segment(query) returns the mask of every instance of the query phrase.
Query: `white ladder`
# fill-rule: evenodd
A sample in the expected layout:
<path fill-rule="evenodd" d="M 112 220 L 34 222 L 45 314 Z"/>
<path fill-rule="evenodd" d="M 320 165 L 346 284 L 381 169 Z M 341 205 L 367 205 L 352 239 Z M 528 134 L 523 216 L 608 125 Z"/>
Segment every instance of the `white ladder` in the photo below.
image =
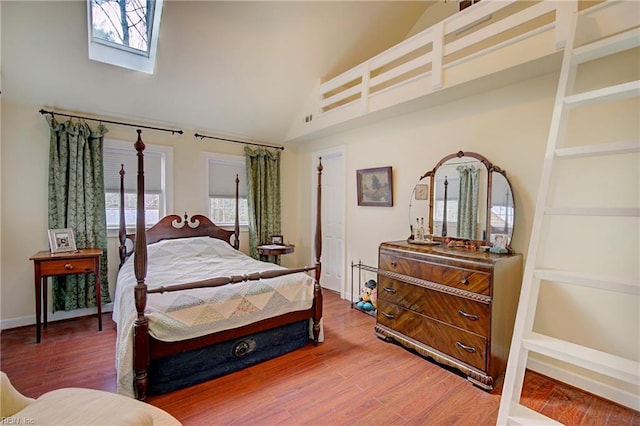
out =
<path fill-rule="evenodd" d="M 570 22 L 550 128 L 521 292 L 497 421 L 498 425 L 562 424 L 522 405 L 520 400 L 526 368 L 531 354 L 539 354 L 552 362 L 566 363 L 637 389 L 626 393 L 627 400 L 620 403 L 639 410 L 640 366 L 638 361 L 619 354 L 624 348 L 593 348 L 589 345 L 576 343 L 534 331 L 537 310 L 545 308 L 538 301 L 543 285 L 546 289 L 561 289 L 560 293 L 545 294 L 576 294 L 580 292 L 602 295 L 604 304 L 612 297 L 627 298 L 634 313 L 629 319 L 637 321 L 640 291 L 638 272 L 640 207 L 639 194 L 640 142 L 636 131 L 633 140 L 615 140 L 595 141 L 601 123 L 590 120 L 594 128 L 587 144 L 576 144 L 574 140 L 583 138 L 585 134 L 571 133 L 570 111 L 577 114 L 580 107 L 601 108 L 606 102 L 638 102 L 640 81 L 636 72 L 629 81 L 609 83 L 607 87 L 575 92 L 586 85 L 577 72 L 593 72 L 591 61 L 626 52 L 640 45 L 640 28 L 636 25 L 578 47 L 574 46 L 578 32 L 579 12 L 575 9 Z M 584 167 L 590 164 L 598 167 L 592 172 L 612 177 L 614 183 L 624 181 L 624 186 L 631 189 L 627 197 L 612 193 L 619 191 L 619 186 L 609 186 L 609 192 L 601 190 L 604 185 L 592 180 Z M 602 9 L 630 5 L 612 1 L 598 6 Z M 598 250 L 600 243 L 603 252 L 595 259 L 583 253 Z M 598 238 L 588 248 L 587 234 Z M 584 179 L 587 183 L 582 187 L 574 185 Z M 608 237 L 616 240 L 611 242 L 600 241 Z M 588 228 L 575 234 L 581 225 Z M 633 341 L 638 342 L 638 336 L 628 336 Z M 571 314 L 571 306 L 567 306 L 566 315 Z M 574 241 L 566 235 L 577 235 Z M 554 328 L 546 323 L 541 328 Z M 598 324 L 607 327 L 606 320 Z"/>

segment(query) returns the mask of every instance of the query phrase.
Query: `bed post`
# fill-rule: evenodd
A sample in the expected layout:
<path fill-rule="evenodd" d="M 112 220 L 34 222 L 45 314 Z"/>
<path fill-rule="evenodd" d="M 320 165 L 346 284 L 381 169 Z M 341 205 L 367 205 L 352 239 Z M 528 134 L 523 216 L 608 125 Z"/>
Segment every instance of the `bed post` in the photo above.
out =
<path fill-rule="evenodd" d="M 238 174 L 236 174 L 235 185 L 235 215 L 234 238 L 234 242 L 233 247 L 237 250 L 239 250 L 240 243 L 239 238 L 239 179 Z"/>
<path fill-rule="evenodd" d="M 126 234 L 125 211 L 125 200 L 124 177 L 125 175 L 124 164 L 121 164 L 121 168 L 119 173 L 120 177 L 120 190 L 119 227 L 119 251 L 120 261 L 119 268 L 121 268 L 124 263 L 126 259 Z"/>
<path fill-rule="evenodd" d="M 134 387 L 137 399 L 142 400 L 146 399 L 146 392 L 148 383 L 147 370 L 150 356 L 149 349 L 148 320 L 144 313 L 146 307 L 147 289 L 145 282 L 147 270 L 147 255 L 145 221 L 144 184 L 144 152 L 145 146 L 141 138 L 141 130 L 137 129 L 138 137 L 134 146 L 137 152 L 138 162 L 137 189 L 137 202 L 136 231 L 134 261 L 134 269 L 137 282 L 134 291 L 137 315 L 134 325 L 133 335 L 134 345 L 133 365 L 135 374 Z"/>
<path fill-rule="evenodd" d="M 323 304 L 322 293 L 322 289 L 320 284 L 321 270 L 322 236 L 321 223 L 321 180 L 323 167 L 320 156 L 318 167 L 317 166 L 318 174 L 317 199 L 316 208 L 317 206 L 316 217 L 315 244 L 316 263 L 314 290 L 313 317 L 313 332 L 314 346 L 318 346 L 320 335 L 320 323 L 322 316 Z"/>

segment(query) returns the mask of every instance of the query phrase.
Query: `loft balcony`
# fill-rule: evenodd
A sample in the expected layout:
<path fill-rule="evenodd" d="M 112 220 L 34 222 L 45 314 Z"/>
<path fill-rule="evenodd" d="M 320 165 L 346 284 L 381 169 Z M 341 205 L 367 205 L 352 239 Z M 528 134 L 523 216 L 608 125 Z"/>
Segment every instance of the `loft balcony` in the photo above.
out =
<path fill-rule="evenodd" d="M 331 79 L 318 84 L 288 132 L 287 141 L 292 142 L 315 139 L 394 116 L 434 106 L 553 72 L 559 71 L 571 13 L 580 12 L 577 45 L 596 40 L 607 34 L 626 31 L 639 27 L 640 3 L 636 1 L 583 2 L 579 1 L 482 0 L 474 5 L 438 23 Z M 614 8 L 609 6 L 614 3 L 625 6 Z"/>

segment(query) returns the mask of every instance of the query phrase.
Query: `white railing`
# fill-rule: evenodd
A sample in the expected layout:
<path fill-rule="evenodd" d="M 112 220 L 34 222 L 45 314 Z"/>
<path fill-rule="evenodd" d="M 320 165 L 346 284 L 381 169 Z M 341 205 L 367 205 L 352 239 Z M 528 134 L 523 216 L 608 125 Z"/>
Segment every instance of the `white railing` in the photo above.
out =
<path fill-rule="evenodd" d="M 419 33 L 359 65 L 320 85 L 319 115 L 324 115 L 346 106 L 361 103 L 360 114 L 368 112 L 370 98 L 380 93 L 391 90 L 419 78 L 430 77 L 431 91 L 444 88 L 443 76 L 446 69 L 554 28 L 556 47 L 563 48 L 569 15 L 578 8 L 576 1 L 551 1 L 545 0 L 538 2 L 527 1 L 484 0 Z"/>

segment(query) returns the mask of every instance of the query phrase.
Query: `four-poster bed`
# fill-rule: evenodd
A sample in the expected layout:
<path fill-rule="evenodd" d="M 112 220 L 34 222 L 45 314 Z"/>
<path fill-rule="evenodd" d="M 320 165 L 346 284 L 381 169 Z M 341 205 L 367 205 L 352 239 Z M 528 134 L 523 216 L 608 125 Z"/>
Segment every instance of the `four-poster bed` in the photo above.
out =
<path fill-rule="evenodd" d="M 321 339 L 322 295 L 320 284 L 321 227 L 320 214 L 322 164 L 318 164 L 317 204 L 315 246 L 315 266 L 291 269 L 253 259 L 239 251 L 239 234 L 238 217 L 233 231 L 221 229 L 204 216 L 167 216 L 145 231 L 144 192 L 144 144 L 139 131 L 135 146 L 138 158 L 136 234 L 127 234 L 124 211 L 124 170 L 121 170 L 120 251 L 121 261 L 114 304 L 114 319 L 119 326 L 116 347 L 116 365 L 118 372 L 118 392 L 145 399 L 148 394 L 159 394 L 200 382 L 258 363 L 306 345 L 311 337 L 316 346 Z M 133 251 L 127 249 L 127 241 L 133 242 Z M 308 271 L 314 271 L 314 277 L 307 275 Z M 236 177 L 236 206 L 238 181 Z"/>

